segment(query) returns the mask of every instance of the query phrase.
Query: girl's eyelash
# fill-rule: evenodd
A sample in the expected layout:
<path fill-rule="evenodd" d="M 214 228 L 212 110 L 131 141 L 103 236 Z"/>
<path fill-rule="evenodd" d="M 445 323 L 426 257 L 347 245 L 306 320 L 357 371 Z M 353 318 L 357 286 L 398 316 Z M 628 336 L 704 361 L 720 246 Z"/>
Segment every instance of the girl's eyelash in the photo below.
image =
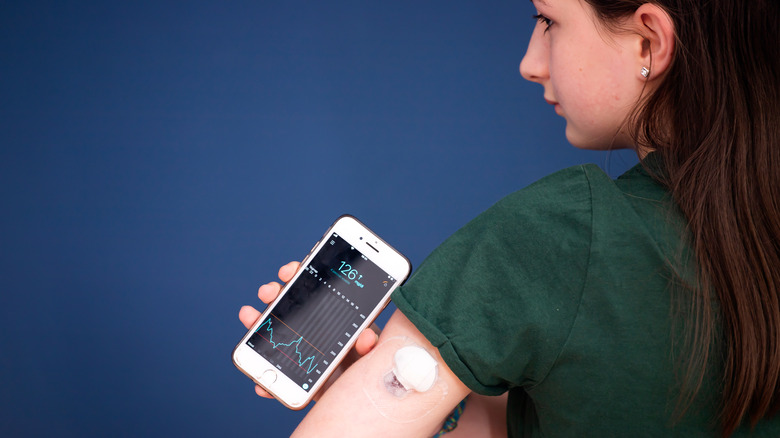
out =
<path fill-rule="evenodd" d="M 551 27 L 553 23 L 552 20 L 541 14 L 537 14 L 532 17 L 537 21 L 546 25 L 545 32 Z"/>

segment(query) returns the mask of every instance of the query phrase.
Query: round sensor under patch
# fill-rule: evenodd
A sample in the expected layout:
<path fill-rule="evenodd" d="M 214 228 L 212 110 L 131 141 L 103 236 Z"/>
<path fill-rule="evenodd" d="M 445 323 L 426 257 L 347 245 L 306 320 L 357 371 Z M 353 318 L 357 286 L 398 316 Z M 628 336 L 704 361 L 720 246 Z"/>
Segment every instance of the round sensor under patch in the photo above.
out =
<path fill-rule="evenodd" d="M 379 376 L 373 373 L 364 373 L 363 384 L 364 393 L 381 415 L 394 422 L 403 423 L 415 421 L 430 414 L 436 406 L 443 402 L 447 394 L 447 385 L 438 376 L 438 364 L 433 355 L 410 339 L 405 337 L 394 337 L 386 340 L 375 347 L 367 356 L 372 356 L 372 361 L 387 364 L 386 372 Z"/>

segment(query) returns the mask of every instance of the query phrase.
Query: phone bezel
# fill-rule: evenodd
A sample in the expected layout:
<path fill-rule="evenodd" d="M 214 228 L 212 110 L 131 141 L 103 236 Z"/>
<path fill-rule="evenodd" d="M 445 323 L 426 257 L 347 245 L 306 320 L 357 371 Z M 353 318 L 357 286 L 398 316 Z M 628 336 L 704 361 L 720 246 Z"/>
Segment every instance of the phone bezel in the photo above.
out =
<path fill-rule="evenodd" d="M 411 271 L 411 264 L 407 258 L 354 217 L 350 215 L 342 215 L 327 230 L 302 262 L 301 266 L 292 279 L 283 288 L 279 297 L 287 293 L 289 287 L 304 271 L 315 254 L 321 250 L 330 235 L 335 233 L 366 256 L 372 262 L 397 280 L 388 290 L 379 302 L 371 311 L 355 333 L 331 362 L 309 391 L 304 390 L 245 343 L 278 302 L 278 299 L 270 304 L 233 350 L 232 358 L 235 366 L 256 383 L 267 391 L 288 408 L 295 410 L 303 409 L 312 399 L 353 346 L 361 332 L 371 325 L 388 303 L 393 290 L 404 282 Z M 276 375 L 275 382 L 264 381 L 263 375 L 271 370 Z"/>

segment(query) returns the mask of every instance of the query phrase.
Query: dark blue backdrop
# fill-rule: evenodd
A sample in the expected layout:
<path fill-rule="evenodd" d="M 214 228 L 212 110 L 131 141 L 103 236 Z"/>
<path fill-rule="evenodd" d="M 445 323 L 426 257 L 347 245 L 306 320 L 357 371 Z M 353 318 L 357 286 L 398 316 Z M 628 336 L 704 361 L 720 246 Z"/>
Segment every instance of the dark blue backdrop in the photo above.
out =
<path fill-rule="evenodd" d="M 251 434 L 286 437 L 303 414 L 255 396 L 252 383 L 232 366 L 229 353 L 244 331 L 236 316 L 241 304 L 257 304 L 256 287 L 273 278 L 279 265 L 304 255 L 333 219 L 345 212 L 354 214 L 408 255 L 415 265 L 452 232 L 503 196 L 557 169 L 583 162 L 596 162 L 615 176 L 636 161 L 630 154 L 576 151 L 564 141 L 562 122 L 543 101 L 540 86 L 524 82 L 517 70 L 533 25 L 531 5 L 523 1 L 336 1 L 110 2 L 57 1 L 0 2 L 0 192 L 3 209 L 0 231 L 0 375 L 0 436 L 217 436 Z"/>

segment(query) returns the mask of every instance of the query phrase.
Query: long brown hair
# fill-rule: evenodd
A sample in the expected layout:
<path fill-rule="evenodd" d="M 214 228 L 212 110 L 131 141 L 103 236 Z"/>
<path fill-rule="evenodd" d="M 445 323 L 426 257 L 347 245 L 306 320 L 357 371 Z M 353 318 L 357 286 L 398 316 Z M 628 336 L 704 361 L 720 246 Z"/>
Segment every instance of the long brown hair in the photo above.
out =
<path fill-rule="evenodd" d="M 687 311 L 685 343 L 692 357 L 683 371 L 693 399 L 701 386 L 707 362 L 715 352 L 723 356 L 723 391 L 720 420 L 724 437 L 732 434 L 747 418 L 753 426 L 761 419 L 780 411 L 780 41 L 778 0 L 649 0 L 666 11 L 674 23 L 676 42 L 674 58 L 661 84 L 636 108 L 632 126 L 638 145 L 655 150 L 665 164 L 665 173 L 660 176 L 689 222 L 690 241 L 698 263 L 698 282 L 685 296 Z M 647 0 L 587 0 L 606 27 L 615 28 Z"/>

